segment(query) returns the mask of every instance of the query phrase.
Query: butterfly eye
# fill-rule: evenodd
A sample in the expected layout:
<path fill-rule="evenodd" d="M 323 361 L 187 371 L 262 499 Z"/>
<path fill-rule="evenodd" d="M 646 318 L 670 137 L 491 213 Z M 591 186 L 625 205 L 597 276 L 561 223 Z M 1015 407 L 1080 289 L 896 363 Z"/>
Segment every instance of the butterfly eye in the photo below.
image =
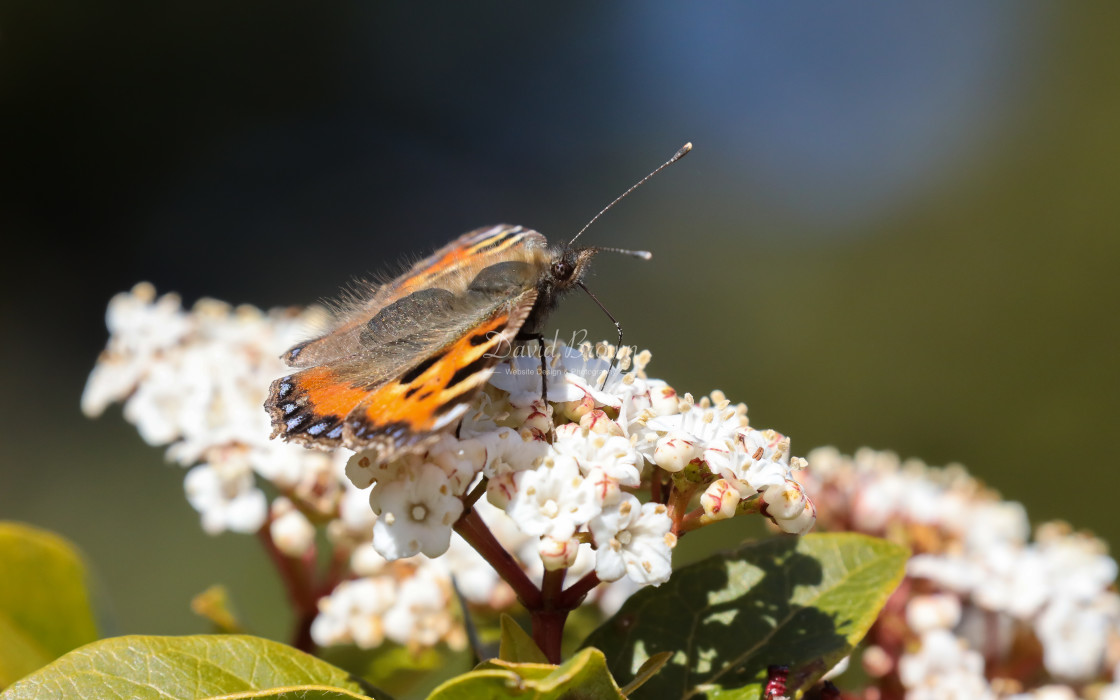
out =
<path fill-rule="evenodd" d="M 560 259 L 552 264 L 552 273 L 554 278 L 564 281 L 568 280 L 572 275 L 574 271 L 574 265 L 571 261 L 564 259 Z"/>

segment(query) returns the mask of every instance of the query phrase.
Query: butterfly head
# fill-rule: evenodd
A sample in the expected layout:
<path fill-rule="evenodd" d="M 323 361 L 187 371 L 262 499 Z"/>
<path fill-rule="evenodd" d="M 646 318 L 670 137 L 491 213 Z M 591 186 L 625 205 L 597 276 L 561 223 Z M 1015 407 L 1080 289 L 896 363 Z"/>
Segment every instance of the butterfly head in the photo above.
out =
<path fill-rule="evenodd" d="M 548 284 L 557 292 L 565 291 L 581 282 L 589 267 L 591 259 L 599 252 L 599 248 L 576 248 L 565 245 L 552 250 L 550 266 L 546 276 Z"/>
<path fill-rule="evenodd" d="M 566 244 L 550 249 L 548 267 L 538 280 L 537 291 L 537 301 L 524 327 L 524 332 L 535 333 L 539 331 L 547 315 L 554 309 L 562 295 L 573 288 L 578 287 L 591 294 L 583 282 L 583 278 L 589 268 L 591 260 L 599 252 L 617 252 L 649 260 L 652 254 L 645 251 L 634 251 L 605 247 L 576 247 Z"/>
<path fill-rule="evenodd" d="M 580 286 L 594 256 L 601 252 L 613 252 L 648 260 L 653 256 L 647 251 L 634 251 L 611 247 L 574 247 L 569 244 L 553 248 L 550 252 L 549 268 L 542 281 L 542 292 L 554 294 L 564 292 L 575 286 Z"/>

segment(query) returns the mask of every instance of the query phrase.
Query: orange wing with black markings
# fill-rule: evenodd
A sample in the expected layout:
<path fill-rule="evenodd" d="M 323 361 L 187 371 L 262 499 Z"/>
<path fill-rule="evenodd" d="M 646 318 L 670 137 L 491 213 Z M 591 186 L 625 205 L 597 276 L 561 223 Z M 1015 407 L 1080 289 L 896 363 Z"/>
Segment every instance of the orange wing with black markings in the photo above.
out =
<path fill-rule="evenodd" d="M 363 352 L 361 334 L 367 323 L 387 307 L 419 291 L 434 289 L 460 293 L 485 268 L 507 261 L 524 261 L 536 268 L 547 264 L 547 241 L 541 233 L 518 226 L 501 225 L 468 232 L 412 266 L 408 271 L 374 291 L 361 302 L 347 304 L 348 308 L 330 332 L 294 346 L 281 357 L 291 367 L 301 368 L 314 366 Z M 407 330 L 409 326 L 401 325 L 398 330 Z M 536 278 L 528 285 L 535 286 Z"/>
<path fill-rule="evenodd" d="M 486 381 L 530 314 L 537 299 L 537 285 L 549 258 L 543 235 L 518 227 L 496 227 L 467 233 L 381 289 L 371 301 L 342 320 L 335 330 L 322 337 L 297 346 L 284 355 L 291 365 L 306 367 L 273 382 L 266 405 L 273 421 L 273 434 L 306 446 L 328 448 L 344 445 L 355 449 L 374 446 L 389 452 L 413 447 L 456 425 L 471 398 Z"/>
<path fill-rule="evenodd" d="M 505 355 L 504 349 L 513 341 L 537 294 L 533 290 L 525 293 L 513 315 L 505 311 L 497 312 L 438 354 L 427 359 L 395 380 L 387 383 L 370 392 L 346 419 L 343 432 L 344 441 L 350 444 L 382 443 L 382 447 L 401 447 L 423 441 L 427 437 L 456 424 L 468 408 L 468 403 L 479 388 L 487 382 L 499 358 Z"/>

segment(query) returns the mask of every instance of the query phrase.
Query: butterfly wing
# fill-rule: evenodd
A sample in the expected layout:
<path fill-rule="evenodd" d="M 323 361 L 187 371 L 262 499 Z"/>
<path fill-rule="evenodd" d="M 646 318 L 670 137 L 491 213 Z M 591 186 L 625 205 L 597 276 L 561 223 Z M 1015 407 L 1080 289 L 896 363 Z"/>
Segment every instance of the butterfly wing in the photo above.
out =
<path fill-rule="evenodd" d="M 446 346 L 400 376 L 376 388 L 347 416 L 343 431 L 344 443 L 365 445 L 376 444 L 383 450 L 404 448 L 421 442 L 455 424 L 467 410 L 469 401 L 489 379 L 497 363 L 509 354 L 508 350 L 529 313 L 537 296 L 536 289 L 531 289 L 523 293 L 512 306 L 503 305 Z"/>
<path fill-rule="evenodd" d="M 544 236 L 518 227 L 494 227 L 464 235 L 379 291 L 379 304 L 345 320 L 332 334 L 295 348 L 296 359 L 328 353 L 335 357 L 274 381 L 266 407 L 272 417 L 275 435 L 310 446 L 330 448 L 342 444 L 355 448 L 373 446 L 389 451 L 418 445 L 454 424 L 467 409 L 467 403 L 488 379 L 533 308 L 541 265 L 546 263 Z"/>
<path fill-rule="evenodd" d="M 298 368 L 317 366 L 325 362 L 357 354 L 362 351 L 361 335 L 366 324 L 386 307 L 418 291 L 429 289 L 458 290 L 484 267 L 509 259 L 535 257 L 548 246 L 543 234 L 519 226 L 499 225 L 478 229 L 464 234 L 414 265 L 400 276 L 377 289 L 362 302 L 349 304 L 341 319 L 329 333 L 294 346 L 281 357 L 290 366 Z"/>

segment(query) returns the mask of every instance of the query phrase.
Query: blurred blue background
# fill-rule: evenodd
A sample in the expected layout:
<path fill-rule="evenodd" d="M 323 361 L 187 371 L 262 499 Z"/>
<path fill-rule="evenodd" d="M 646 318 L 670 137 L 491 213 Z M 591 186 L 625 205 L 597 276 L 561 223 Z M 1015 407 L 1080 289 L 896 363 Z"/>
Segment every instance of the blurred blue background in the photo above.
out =
<path fill-rule="evenodd" d="M 1110 2 L 766 3 L 157 3 L 0 1 L 0 225 L 4 242 L 0 497 L 0 515 L 57 530 L 82 546 L 96 568 L 116 632 L 184 633 L 208 628 L 187 610 L 187 599 L 213 582 L 225 582 L 257 631 L 282 637 L 287 622 L 271 613 L 283 598 L 253 537 L 206 538 L 182 495 L 182 472 L 144 444 L 117 411 L 90 422 L 77 409 L 84 380 L 106 338 L 102 316 L 109 297 L 145 279 L 192 302 L 202 295 L 266 306 L 301 305 L 332 295 L 351 278 L 391 268 L 477 226 L 505 221 L 531 226 L 557 241 L 573 235 L 598 209 L 689 140 L 696 151 L 606 215 L 581 241 L 651 249 L 652 262 L 602 256 L 589 285 L 625 326 L 628 342 L 654 350 L 651 373 L 699 396 L 717 388 L 749 405 L 753 423 L 791 434 L 797 455 L 823 444 L 887 448 L 937 464 L 958 460 L 1040 520 L 1061 517 L 1116 541 L 1117 432 L 1120 175 L 1120 6 Z M 573 295 L 551 323 L 609 339 L 613 328 L 588 299 Z"/>

